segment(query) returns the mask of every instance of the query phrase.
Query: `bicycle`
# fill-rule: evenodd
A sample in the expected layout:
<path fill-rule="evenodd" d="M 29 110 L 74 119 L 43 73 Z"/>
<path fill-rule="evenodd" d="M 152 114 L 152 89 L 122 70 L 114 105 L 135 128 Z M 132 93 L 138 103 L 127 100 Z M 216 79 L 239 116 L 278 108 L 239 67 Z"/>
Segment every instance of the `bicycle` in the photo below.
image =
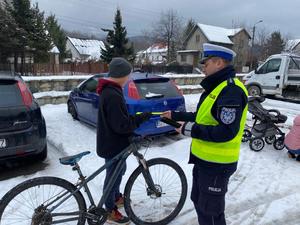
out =
<path fill-rule="evenodd" d="M 147 148 L 153 140 L 149 139 L 136 138 L 132 140 L 131 145 L 120 153 L 89 176 L 85 177 L 82 173 L 78 163 L 82 157 L 89 154 L 91 152 L 83 152 L 79 154 L 67 157 L 61 158 L 60 163 L 64 165 L 70 165 L 74 171 L 77 171 L 79 178 L 77 182 L 73 184 L 66 180 L 56 177 L 39 177 L 28 180 L 18 185 L 9 191 L 0 201 L 0 225 L 17 224 L 43 225 L 58 224 L 71 224 L 84 225 L 86 221 L 91 225 L 99 225 L 104 224 L 107 218 L 107 213 L 103 207 L 108 194 L 128 156 L 132 154 L 136 157 L 139 165 L 130 176 L 125 186 L 124 195 L 124 207 L 128 216 L 135 224 L 144 225 L 162 225 L 167 224 L 177 216 L 183 207 L 187 194 L 187 182 L 185 174 L 178 164 L 169 159 L 163 158 L 154 158 L 147 161 L 142 154 L 138 152 L 143 139 L 146 143 Z M 97 176 L 115 161 L 119 161 L 115 171 L 110 180 L 108 186 L 104 191 L 99 203 L 96 205 L 89 188 L 87 184 Z M 91 206 L 87 207 L 85 199 L 80 191 L 83 187 Z"/>

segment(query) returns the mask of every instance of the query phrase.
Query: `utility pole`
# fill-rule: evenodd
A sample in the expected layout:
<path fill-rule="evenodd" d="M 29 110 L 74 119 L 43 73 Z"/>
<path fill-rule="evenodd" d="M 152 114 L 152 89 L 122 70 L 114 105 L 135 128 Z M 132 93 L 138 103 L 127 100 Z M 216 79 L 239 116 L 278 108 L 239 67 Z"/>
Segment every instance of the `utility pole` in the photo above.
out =
<path fill-rule="evenodd" d="M 254 48 L 255 32 L 255 26 L 259 23 L 263 22 L 263 20 L 259 20 L 259 21 L 255 23 L 252 29 L 252 36 L 251 51 L 251 61 L 250 70 L 254 69 L 253 68 L 253 62 L 254 56 L 253 58 L 254 54 Z"/>

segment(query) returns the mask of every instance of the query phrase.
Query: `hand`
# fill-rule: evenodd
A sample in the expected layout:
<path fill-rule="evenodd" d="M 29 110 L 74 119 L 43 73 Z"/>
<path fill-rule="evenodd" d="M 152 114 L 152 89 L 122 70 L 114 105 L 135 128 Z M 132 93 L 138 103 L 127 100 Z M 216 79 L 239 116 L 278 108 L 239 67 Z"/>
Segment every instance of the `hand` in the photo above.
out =
<path fill-rule="evenodd" d="M 165 117 L 169 119 L 173 119 L 171 117 L 171 111 L 169 110 L 170 111 L 166 111 L 161 114 L 161 117 Z"/>
<path fill-rule="evenodd" d="M 150 119 L 152 115 L 151 112 L 144 112 L 140 114 L 141 119 L 144 121 L 146 121 Z"/>
<path fill-rule="evenodd" d="M 181 124 L 181 127 L 177 128 L 174 129 L 180 134 L 182 134 L 182 130 L 184 122 L 183 122 L 179 121 L 181 122 L 177 122 Z"/>

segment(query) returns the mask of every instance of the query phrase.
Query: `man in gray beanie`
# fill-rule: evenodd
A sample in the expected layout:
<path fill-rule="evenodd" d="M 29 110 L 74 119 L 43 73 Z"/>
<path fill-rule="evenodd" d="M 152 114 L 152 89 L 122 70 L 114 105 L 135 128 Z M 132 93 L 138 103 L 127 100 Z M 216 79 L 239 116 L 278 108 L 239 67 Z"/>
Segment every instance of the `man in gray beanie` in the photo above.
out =
<path fill-rule="evenodd" d="M 117 57 L 118 58 L 113 58 L 109 66 L 108 78 L 99 80 L 97 91 L 99 95 L 98 124 L 97 122 L 97 154 L 107 162 L 123 150 L 130 145 L 128 138 L 133 134 L 135 129 L 142 123 L 151 117 L 151 113 L 145 112 L 141 114 L 133 116 L 129 115 L 125 102 L 122 89 L 127 82 L 132 69 L 131 64 L 123 58 Z M 123 206 L 124 199 L 119 189 L 124 174 L 126 170 L 126 164 L 111 190 L 105 203 L 106 210 L 108 211 L 108 221 L 115 224 L 129 224 L 129 218 L 121 214 L 117 209 Z M 116 162 L 106 169 L 106 177 L 104 183 L 103 190 L 105 190 L 114 171 L 118 162 Z"/>

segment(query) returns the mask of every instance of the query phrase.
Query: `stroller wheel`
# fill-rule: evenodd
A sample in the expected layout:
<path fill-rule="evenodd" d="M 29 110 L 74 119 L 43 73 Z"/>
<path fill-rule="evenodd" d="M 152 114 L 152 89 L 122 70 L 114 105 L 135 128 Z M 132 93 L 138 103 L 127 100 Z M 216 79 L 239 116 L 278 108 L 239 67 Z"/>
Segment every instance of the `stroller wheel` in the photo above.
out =
<path fill-rule="evenodd" d="M 274 141 L 273 146 L 276 150 L 282 150 L 284 147 L 284 138 L 278 138 L 278 139 Z"/>
<path fill-rule="evenodd" d="M 242 142 L 247 142 L 249 139 L 250 141 L 250 139 L 252 135 L 250 131 L 246 129 L 244 129 L 244 132 L 242 138 Z"/>
<path fill-rule="evenodd" d="M 251 138 L 249 145 L 251 150 L 256 151 L 261 151 L 264 147 L 265 144 L 263 139 L 261 138 L 253 138 L 252 140 Z"/>
<path fill-rule="evenodd" d="M 273 144 L 275 142 L 276 138 L 276 137 L 274 134 L 273 136 L 265 137 L 265 142 L 270 145 L 271 144 Z"/>

